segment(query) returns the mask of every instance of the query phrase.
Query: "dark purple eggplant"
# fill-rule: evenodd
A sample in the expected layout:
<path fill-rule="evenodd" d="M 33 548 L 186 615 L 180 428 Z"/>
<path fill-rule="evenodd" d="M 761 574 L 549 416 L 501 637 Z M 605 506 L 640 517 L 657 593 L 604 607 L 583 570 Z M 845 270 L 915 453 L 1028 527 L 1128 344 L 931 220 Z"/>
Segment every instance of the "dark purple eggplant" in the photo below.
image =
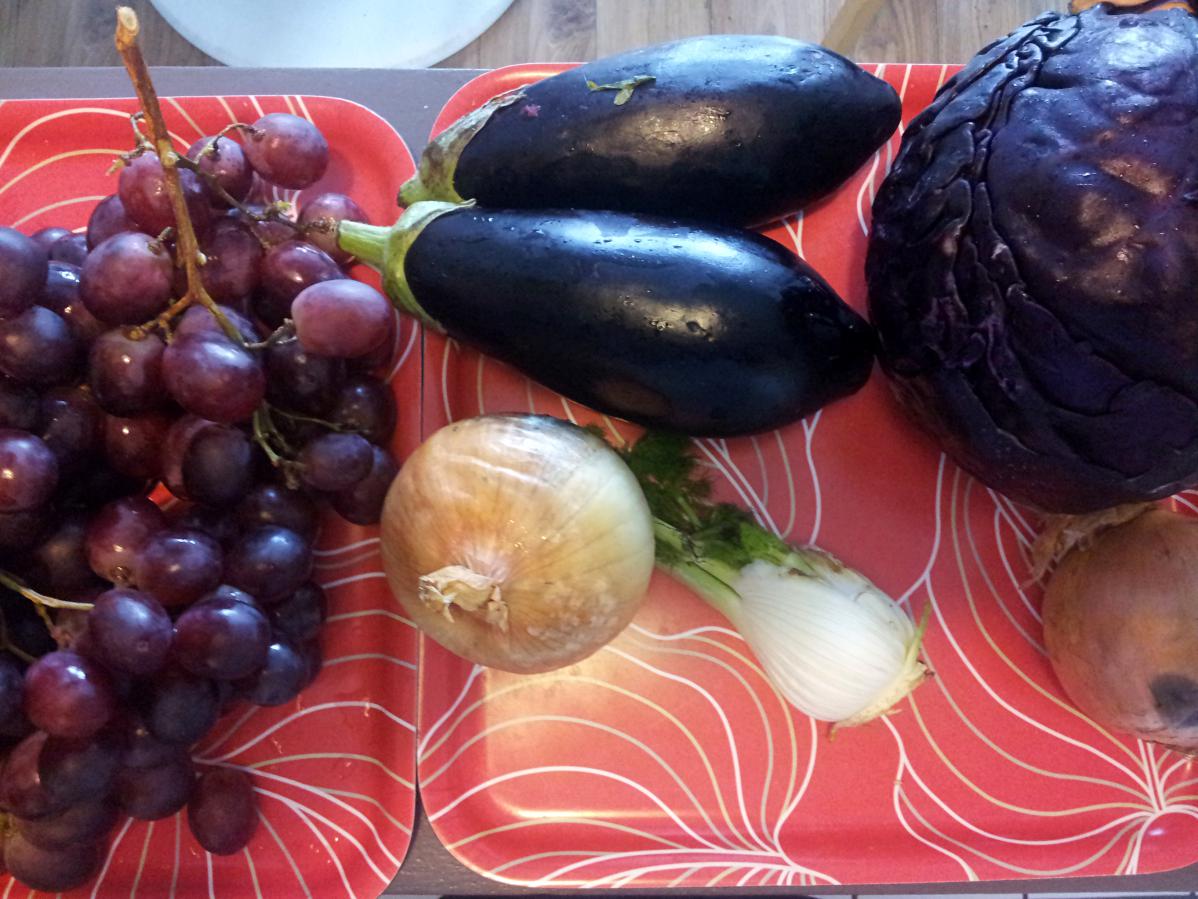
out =
<path fill-rule="evenodd" d="M 794 211 L 835 189 L 858 169 L 893 132 L 900 120 L 901 103 L 894 89 L 836 53 L 816 45 L 776 36 L 712 35 L 656 45 L 605 58 L 502 95 L 450 126 L 424 151 L 417 175 L 400 189 L 401 206 L 424 199 L 457 202 L 467 198 L 491 207 L 615 209 L 741 225 L 765 222 Z"/>
<path fill-rule="evenodd" d="M 786 425 L 863 386 L 873 361 L 873 331 L 813 270 L 777 243 L 752 232 L 620 212 L 500 210 L 428 202 L 413 205 L 391 230 L 344 221 L 338 234 L 342 248 L 382 271 L 385 289 L 399 307 L 581 404 L 651 427 L 704 436 L 754 433 Z"/>

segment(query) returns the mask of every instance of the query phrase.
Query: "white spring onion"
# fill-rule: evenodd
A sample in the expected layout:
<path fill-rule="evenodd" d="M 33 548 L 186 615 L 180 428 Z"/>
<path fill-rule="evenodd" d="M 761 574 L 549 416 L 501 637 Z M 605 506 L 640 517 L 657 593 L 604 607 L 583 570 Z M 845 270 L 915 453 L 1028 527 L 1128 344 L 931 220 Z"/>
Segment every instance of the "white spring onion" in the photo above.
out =
<path fill-rule="evenodd" d="M 871 582 L 819 549 L 794 547 L 757 525 L 742 509 L 708 501 L 709 484 L 696 476 L 686 439 L 650 433 L 626 454 L 654 513 L 658 564 L 691 587 L 740 631 L 778 691 L 799 710 L 815 718 L 845 726 L 860 724 L 883 714 L 911 692 L 928 673 L 918 656 L 924 625 L 916 626 L 904 610 Z"/>

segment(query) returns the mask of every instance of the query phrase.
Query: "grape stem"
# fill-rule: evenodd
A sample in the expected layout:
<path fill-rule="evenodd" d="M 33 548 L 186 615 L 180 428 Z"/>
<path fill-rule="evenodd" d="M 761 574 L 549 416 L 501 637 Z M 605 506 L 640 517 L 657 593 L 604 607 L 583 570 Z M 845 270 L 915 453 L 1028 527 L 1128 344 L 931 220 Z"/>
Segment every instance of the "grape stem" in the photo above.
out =
<path fill-rule="evenodd" d="M 323 419 L 292 412 L 268 403 L 269 415 L 273 417 L 276 413 L 292 421 L 313 424 L 335 433 L 360 433 L 359 429 L 343 425 Z"/>
<path fill-rule="evenodd" d="M 228 125 L 223 128 L 214 136 L 214 140 L 202 151 L 202 154 L 215 152 L 215 148 L 216 140 L 226 137 L 234 131 L 240 131 L 250 134 L 260 134 L 261 131 L 248 124 L 239 122 L 235 122 Z"/>
<path fill-rule="evenodd" d="M 147 150 L 153 150 L 153 145 L 150 140 L 141 129 L 140 123 L 145 120 L 145 114 L 141 109 L 129 115 L 130 123 L 134 133 L 136 150 L 133 153 L 139 154 Z"/>
<path fill-rule="evenodd" d="M 30 600 L 38 606 L 43 607 L 88 611 L 94 607 L 92 603 L 66 601 L 40 593 L 27 585 L 20 578 L 0 568 L 0 584 Z"/>
<path fill-rule="evenodd" d="M 140 26 L 135 12 L 130 7 L 120 6 L 116 11 L 115 46 L 121 57 L 138 97 L 164 172 L 166 186 L 176 220 L 177 234 L 177 257 L 182 263 L 187 277 L 187 289 L 183 297 L 168 309 L 176 314 L 195 302 L 201 303 L 212 313 L 229 339 L 239 345 L 245 345 L 241 333 L 225 315 L 204 288 L 200 272 L 200 252 L 195 230 L 188 211 L 180 182 L 178 167 L 180 156 L 174 149 L 158 100 L 157 94 L 138 42 Z M 150 327 L 157 327 L 162 316 L 132 332 L 135 337 L 145 336 Z"/>
<path fill-rule="evenodd" d="M 247 344 L 246 348 L 250 350 L 261 350 L 276 346 L 290 343 L 296 340 L 294 325 L 291 319 L 287 317 L 282 324 L 263 340 Z"/>
<path fill-rule="evenodd" d="M 236 209 L 244 216 L 255 222 L 277 222 L 287 226 L 299 233 L 303 230 L 297 223 L 287 218 L 278 204 L 267 205 L 265 213 L 258 213 L 243 202 L 230 195 L 213 173 L 201 169 L 198 162 L 185 157 L 178 157 L 175 165 L 190 170 L 203 180 L 210 190 L 220 199 L 231 207 Z M 214 139 L 201 154 L 210 152 L 215 143 Z"/>
<path fill-rule="evenodd" d="M 281 454 L 275 448 L 276 441 L 285 453 L 293 454 L 293 450 L 279 431 L 273 421 L 269 404 L 264 402 L 254 413 L 252 419 L 253 437 L 274 467 L 282 472 L 288 489 L 298 489 L 299 483 L 296 471 L 297 463 Z"/>

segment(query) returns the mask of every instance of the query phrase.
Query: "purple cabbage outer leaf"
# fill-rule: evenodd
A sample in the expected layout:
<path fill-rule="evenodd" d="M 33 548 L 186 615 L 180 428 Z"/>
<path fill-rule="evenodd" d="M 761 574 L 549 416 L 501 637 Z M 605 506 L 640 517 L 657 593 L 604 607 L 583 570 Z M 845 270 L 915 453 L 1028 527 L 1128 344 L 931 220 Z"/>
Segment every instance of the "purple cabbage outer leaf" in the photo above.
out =
<path fill-rule="evenodd" d="M 871 317 L 880 331 L 882 363 L 901 402 L 963 468 L 1002 493 L 1047 511 L 1080 513 L 1128 502 L 1158 499 L 1198 483 L 1198 20 L 1182 9 L 1130 13 L 1100 5 L 1076 15 L 1045 13 L 984 50 L 944 88 L 907 131 L 898 158 L 876 199 L 867 265 Z"/>

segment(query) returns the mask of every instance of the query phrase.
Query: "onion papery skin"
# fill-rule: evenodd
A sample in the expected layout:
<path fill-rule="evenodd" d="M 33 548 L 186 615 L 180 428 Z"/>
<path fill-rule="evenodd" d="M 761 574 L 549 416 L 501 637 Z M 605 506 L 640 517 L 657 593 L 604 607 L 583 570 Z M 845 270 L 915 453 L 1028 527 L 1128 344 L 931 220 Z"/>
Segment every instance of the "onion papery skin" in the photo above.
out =
<path fill-rule="evenodd" d="M 383 510 L 381 535 L 384 569 L 395 597 L 422 631 L 445 648 L 477 664 L 518 673 L 544 672 L 579 662 L 613 639 L 634 617 L 646 593 L 655 562 L 652 520 L 642 491 L 624 461 L 600 437 L 555 418 L 531 415 L 492 415 L 452 423 L 433 435 L 410 457 L 391 486 Z M 493 581 L 503 621 L 489 608 L 467 609 L 422 597 L 422 579 L 455 566 Z"/>
<path fill-rule="evenodd" d="M 1082 547 L 1072 550 L 1054 571 L 1045 592 L 1043 612 L 1045 642 L 1053 668 L 1067 695 L 1082 712 L 1104 727 L 1187 752 L 1198 751 L 1198 520 L 1156 507 L 1129 521 L 1101 532 Z"/>

